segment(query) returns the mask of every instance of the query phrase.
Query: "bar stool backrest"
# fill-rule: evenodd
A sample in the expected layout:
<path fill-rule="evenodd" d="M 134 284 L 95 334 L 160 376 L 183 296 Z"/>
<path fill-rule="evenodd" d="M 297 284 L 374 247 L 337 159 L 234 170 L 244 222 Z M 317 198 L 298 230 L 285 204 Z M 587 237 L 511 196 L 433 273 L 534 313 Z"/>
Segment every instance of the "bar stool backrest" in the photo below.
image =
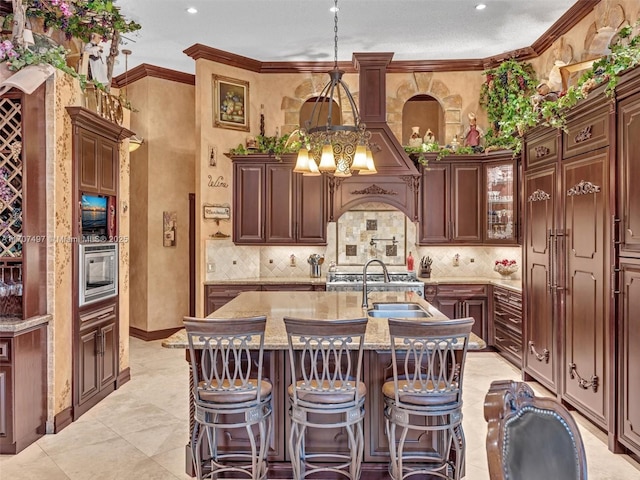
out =
<path fill-rule="evenodd" d="M 184 317 L 184 324 L 188 338 L 193 380 L 193 395 L 196 402 L 208 402 L 241 404 L 246 403 L 260 403 L 262 394 L 262 364 L 266 315 L 246 318 L 220 319 Z"/>
<path fill-rule="evenodd" d="M 292 400 L 294 404 L 314 404 L 318 403 L 357 404 L 366 391 L 362 386 L 362 365 L 364 338 L 368 318 L 363 318 L 344 320 L 324 320 L 298 319 L 285 317 L 284 321 L 288 337 L 290 364 L 292 375 L 294 379 Z"/>
<path fill-rule="evenodd" d="M 474 322 L 474 318 L 466 318 L 443 321 L 422 321 L 388 318 L 391 344 L 396 406 L 421 404 L 425 405 L 446 403 L 453 407 L 462 403 L 462 384 L 465 360 L 471 329 Z"/>

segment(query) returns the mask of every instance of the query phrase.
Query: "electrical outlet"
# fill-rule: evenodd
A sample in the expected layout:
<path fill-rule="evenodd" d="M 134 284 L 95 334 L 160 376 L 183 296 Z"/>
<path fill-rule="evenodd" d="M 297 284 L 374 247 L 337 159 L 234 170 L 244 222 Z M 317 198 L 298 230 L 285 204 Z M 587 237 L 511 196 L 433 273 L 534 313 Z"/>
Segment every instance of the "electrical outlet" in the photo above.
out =
<path fill-rule="evenodd" d="M 232 264 L 235 265 L 237 265 L 237 261 L 235 260 L 233 260 Z"/>
<path fill-rule="evenodd" d="M 208 262 L 207 265 L 207 273 L 214 273 L 215 271 L 215 263 L 213 262 Z"/>
<path fill-rule="evenodd" d="M 470 258 L 470 263 L 474 263 L 475 261 L 475 259 L 474 258 Z"/>

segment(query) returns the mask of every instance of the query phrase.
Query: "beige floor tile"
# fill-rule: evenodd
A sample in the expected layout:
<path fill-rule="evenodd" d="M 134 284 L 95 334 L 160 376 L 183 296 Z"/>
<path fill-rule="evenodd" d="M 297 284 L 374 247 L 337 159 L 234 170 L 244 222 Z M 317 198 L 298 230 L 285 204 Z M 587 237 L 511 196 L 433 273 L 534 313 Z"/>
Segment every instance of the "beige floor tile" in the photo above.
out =
<path fill-rule="evenodd" d="M 184 454 L 188 435 L 188 369 L 183 350 L 162 349 L 160 341 L 145 342 L 131 337 L 130 352 L 131 380 L 57 435 L 46 436 L 19 454 L 12 456 L 0 456 L 0 480 L 111 480 L 163 480 L 186 479 Z M 521 380 L 521 373 L 498 355 L 490 352 L 472 352 L 468 355 L 465 370 L 463 424 L 467 445 L 466 480 L 489 480 L 485 447 L 486 425 L 484 418 L 484 398 L 493 380 L 504 379 Z M 626 455 L 614 455 L 607 450 L 606 436 L 580 415 L 573 412 L 584 440 L 590 480 L 640 480 L 640 466 Z M 550 395 L 542 386 L 532 383 L 536 394 Z"/>

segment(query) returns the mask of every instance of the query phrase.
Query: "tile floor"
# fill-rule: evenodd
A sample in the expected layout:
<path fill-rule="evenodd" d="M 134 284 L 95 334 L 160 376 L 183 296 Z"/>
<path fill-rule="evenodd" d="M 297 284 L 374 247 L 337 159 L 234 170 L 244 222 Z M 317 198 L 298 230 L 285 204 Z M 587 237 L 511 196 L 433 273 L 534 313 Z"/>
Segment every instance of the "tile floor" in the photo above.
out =
<path fill-rule="evenodd" d="M 184 449 L 188 436 L 188 372 L 183 350 L 163 349 L 159 341 L 147 343 L 131 338 L 131 380 L 78 420 L 56 435 L 48 435 L 15 456 L 0 456 L 0 480 L 42 479 L 53 480 L 153 479 L 166 480 L 191 478 L 184 474 Z M 483 417 L 483 401 L 492 379 L 519 379 L 519 372 L 497 354 L 489 353 L 469 353 L 465 372 L 464 425 L 467 442 L 467 473 L 465 478 L 471 480 L 488 480 L 485 449 L 486 424 Z M 606 449 L 606 437 L 576 413 L 586 450 L 590 480 L 627 480 L 640 479 L 640 466 L 625 455 L 613 455 Z M 541 388 L 535 388 L 538 394 L 542 394 Z"/>

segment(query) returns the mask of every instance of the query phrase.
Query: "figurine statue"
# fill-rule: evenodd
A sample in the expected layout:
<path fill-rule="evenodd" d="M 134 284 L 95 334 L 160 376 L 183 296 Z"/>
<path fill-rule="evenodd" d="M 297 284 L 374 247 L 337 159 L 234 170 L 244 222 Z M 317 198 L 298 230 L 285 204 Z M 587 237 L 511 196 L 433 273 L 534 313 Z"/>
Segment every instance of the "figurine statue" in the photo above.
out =
<path fill-rule="evenodd" d="M 427 144 L 431 144 L 436 142 L 435 136 L 434 135 L 432 131 L 428 128 L 423 140 L 424 143 Z"/>
<path fill-rule="evenodd" d="M 98 82 L 107 87 L 110 85 L 107 73 L 107 65 L 105 60 L 103 57 L 104 44 L 102 43 L 102 39 L 100 35 L 95 33 L 92 33 L 90 42 L 85 45 L 84 50 L 89 56 L 89 64 L 91 77 L 94 81 Z"/>
<path fill-rule="evenodd" d="M 480 152 L 483 150 L 481 144 L 481 139 L 483 132 L 477 125 L 477 119 L 475 113 L 468 113 L 469 124 L 465 131 L 464 136 L 464 146 L 471 147 L 476 152 Z"/>
<path fill-rule="evenodd" d="M 422 138 L 419 132 L 419 126 L 415 126 L 413 127 L 412 128 L 412 133 L 409 140 L 409 146 L 414 147 L 420 147 L 422 144 Z"/>

